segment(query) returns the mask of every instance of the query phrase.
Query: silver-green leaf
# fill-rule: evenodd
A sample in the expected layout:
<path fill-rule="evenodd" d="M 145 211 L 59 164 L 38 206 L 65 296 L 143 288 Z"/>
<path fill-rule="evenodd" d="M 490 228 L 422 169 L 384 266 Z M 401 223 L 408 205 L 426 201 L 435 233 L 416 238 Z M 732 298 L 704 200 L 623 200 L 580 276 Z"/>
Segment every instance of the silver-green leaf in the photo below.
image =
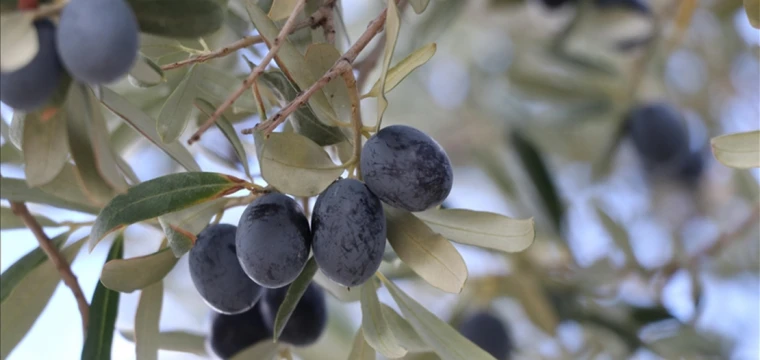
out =
<path fill-rule="evenodd" d="M 362 286 L 361 291 L 362 329 L 365 339 L 374 349 L 390 359 L 400 358 L 407 354 L 407 350 L 400 345 L 386 319 L 384 314 L 374 286 Z M 370 279 L 370 285 L 374 282 L 374 279 Z"/>

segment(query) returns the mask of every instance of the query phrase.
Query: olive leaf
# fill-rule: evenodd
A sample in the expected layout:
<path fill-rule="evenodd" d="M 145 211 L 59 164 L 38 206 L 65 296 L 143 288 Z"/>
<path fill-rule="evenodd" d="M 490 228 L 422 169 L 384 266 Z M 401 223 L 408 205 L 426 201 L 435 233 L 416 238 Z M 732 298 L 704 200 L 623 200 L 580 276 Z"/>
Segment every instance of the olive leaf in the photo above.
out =
<path fill-rule="evenodd" d="M 89 315 L 90 315 L 81 356 L 81 360 L 100 359 L 109 359 L 111 354 L 111 348 L 118 310 L 120 295 L 118 292 L 108 289 L 100 282 L 98 282 L 91 300 Z M 124 245 L 123 234 L 119 234 L 115 239 L 107 256 L 106 261 L 110 261 L 122 258 Z"/>
<path fill-rule="evenodd" d="M 533 243 L 535 236 L 534 222 L 532 218 L 524 220 L 511 218 L 494 213 L 461 209 L 431 209 L 426 211 L 413 214 L 418 218 L 425 222 L 432 230 L 455 242 L 508 252 L 518 252 L 526 249 Z"/>
<path fill-rule="evenodd" d="M 52 262 L 47 260 L 27 273 L 0 304 L 0 311 L 3 315 L 0 319 L 0 358 L 6 359 L 31 328 L 46 306 L 53 294 L 61 279 L 58 271 Z M 84 243 L 83 237 L 61 251 L 63 258 L 71 264 Z"/>
<path fill-rule="evenodd" d="M 409 323 L 414 329 L 431 347 L 436 354 L 443 360 L 497 360 L 463 336 L 449 325 L 406 294 L 392 282 L 380 274 L 380 278 L 399 307 Z"/>
<path fill-rule="evenodd" d="M 157 334 L 157 342 L 160 349 L 164 350 L 188 353 L 196 355 L 204 358 L 208 356 L 205 346 L 206 338 L 202 335 L 179 331 L 170 331 L 166 332 L 161 332 Z M 119 334 L 128 341 L 135 342 L 135 336 L 134 332 L 127 330 L 119 330 Z"/>
<path fill-rule="evenodd" d="M 160 138 L 156 129 L 156 121 L 139 108 L 117 93 L 105 87 L 100 87 L 99 93 L 101 102 L 116 115 L 120 117 L 135 130 L 141 134 L 158 147 L 188 171 L 201 171 L 200 167 L 187 149 L 177 141 L 165 143 Z"/>
<path fill-rule="evenodd" d="M 66 123 L 66 111 L 56 111 L 52 117 L 44 119 L 39 113 L 30 113 L 25 116 L 24 122 L 22 147 L 23 151 L 25 178 L 30 187 L 40 186 L 51 182 L 62 170 L 68 160 L 69 148 Z"/>
<path fill-rule="evenodd" d="M 143 360 L 158 360 L 159 340 L 159 324 L 163 301 L 163 282 L 159 281 L 143 289 L 141 293 L 137 307 L 134 323 L 135 323 L 135 336 L 136 358 Z"/>
<path fill-rule="evenodd" d="M 0 207 L 0 229 L 4 230 L 26 228 L 26 226 L 21 218 L 15 215 L 11 209 L 7 207 Z M 40 215 L 34 215 L 34 219 L 43 227 L 48 226 L 59 226 L 58 223 L 44 216 Z M 0 294 L 5 290 L 0 288 Z"/>
<path fill-rule="evenodd" d="M 278 350 L 279 344 L 269 341 L 264 340 L 257 343 L 239 352 L 229 359 L 232 360 L 244 360 L 255 359 L 268 360 L 273 359 L 276 354 Z"/>
<path fill-rule="evenodd" d="M 181 210 L 200 203 L 218 198 L 243 188 L 245 181 L 228 175 L 206 172 L 192 172 L 167 175 L 141 183 L 131 188 L 127 193 L 116 196 L 102 209 L 93 226 L 90 238 L 90 249 L 94 248 L 101 239 L 110 233 L 131 224 Z"/>
<path fill-rule="evenodd" d="M 288 18 L 294 9 L 298 2 L 297 0 L 274 0 L 270 9 L 269 8 L 268 17 L 275 21 L 279 21 Z"/>
<path fill-rule="evenodd" d="M 37 32 L 35 26 L 33 25 L 34 17 L 31 12 L 12 12 L 0 14 L 0 69 L 3 73 L 15 71 L 22 68 L 30 62 L 39 51 L 39 42 Z"/>
<path fill-rule="evenodd" d="M 429 0 L 410 0 L 410 4 L 415 12 L 415 13 L 420 14 L 425 11 L 429 3 Z"/>
<path fill-rule="evenodd" d="M 306 89 L 316 82 L 321 74 L 316 75 L 311 72 L 308 64 L 303 56 L 290 41 L 286 40 L 282 44 L 280 49 L 274 59 L 277 64 L 289 78 L 302 90 Z M 279 29 L 261 8 L 252 1 L 247 1 L 245 5 L 251 21 L 267 43 L 272 44 L 279 33 Z M 322 122 L 327 125 L 331 125 L 337 122 L 337 117 L 334 111 L 330 105 L 324 92 L 321 89 L 309 98 L 308 103 Z"/>
<path fill-rule="evenodd" d="M 305 137 L 295 133 L 272 133 L 267 140 L 264 135 L 257 131 L 254 136 L 262 176 L 266 182 L 281 191 L 291 195 L 308 197 L 317 195 L 330 185 L 343 172 L 343 168 L 333 163 L 328 154 L 317 144 Z"/>
<path fill-rule="evenodd" d="M 362 332 L 367 343 L 378 352 L 389 358 L 400 358 L 407 354 L 407 350 L 402 347 L 392 331 L 383 311 L 375 289 L 372 285 L 375 279 L 370 279 L 368 286 L 361 286 Z"/>
<path fill-rule="evenodd" d="M 47 255 L 41 247 L 37 247 L 22 257 L 7 269 L 0 276 L 0 303 L 4 302 L 15 288 L 28 274 L 48 260 Z M 53 246 L 59 250 L 71 234 L 71 232 L 66 232 L 51 239 Z"/>
<path fill-rule="evenodd" d="M 435 287 L 447 292 L 454 293 L 460 293 L 468 276 L 468 271 L 463 259 L 457 250 L 446 238 L 430 229 L 424 222 L 415 217 L 412 213 L 384 205 L 387 222 L 387 239 L 400 259 L 422 278 Z"/>
<path fill-rule="evenodd" d="M 142 54 L 139 54 L 139 58 L 128 74 L 128 78 L 131 84 L 137 87 L 144 88 L 152 87 L 160 84 L 166 81 L 163 71 L 160 66 Z"/>
<path fill-rule="evenodd" d="M 193 64 L 181 81 L 168 97 L 161 110 L 156 121 L 156 127 L 158 135 L 164 143 L 170 143 L 176 141 L 185 129 L 190 119 L 189 115 L 193 107 L 193 102 L 197 96 L 197 91 L 196 87 L 198 79 L 195 72 L 199 65 Z"/>
<path fill-rule="evenodd" d="M 320 270 L 314 275 L 313 281 L 319 285 L 334 297 L 339 300 L 346 303 L 355 302 L 360 300 L 361 293 L 356 289 L 350 289 L 346 287 L 334 282 L 328 278 Z"/>
<path fill-rule="evenodd" d="M 713 153 L 717 160 L 725 165 L 733 168 L 744 169 L 760 167 L 760 130 L 747 132 L 737 133 L 718 136 L 711 139 L 711 144 Z"/>
<path fill-rule="evenodd" d="M 385 88 L 388 71 L 395 48 L 400 28 L 400 18 L 398 9 L 395 0 L 388 0 L 387 16 L 385 28 L 385 47 L 382 59 L 381 74 L 378 81 L 377 112 L 377 119 L 375 127 L 379 129 L 381 124 L 383 115 L 388 105 L 385 95 Z"/>
<path fill-rule="evenodd" d="M 429 61 L 436 52 L 437 46 L 435 43 L 430 43 L 416 50 L 387 71 L 384 86 L 384 93 L 387 94 L 399 84 L 412 72 Z M 363 95 L 362 98 L 375 97 L 380 93 L 381 79 L 378 79 L 369 92 Z"/>
<path fill-rule="evenodd" d="M 46 192 L 39 188 L 29 188 L 24 180 L 4 177 L 0 179 L 0 198 L 12 201 L 19 201 L 43 204 L 54 206 L 60 208 L 83 212 L 93 214 L 97 214 L 100 210 L 99 208 L 88 204 L 69 200 Z"/>
<path fill-rule="evenodd" d="M 760 29 L 760 0 L 744 0 L 743 2 L 745 11 L 748 17 L 750 23 L 755 29 Z"/>
<path fill-rule="evenodd" d="M 77 174 L 76 166 L 70 164 L 66 164 L 60 173 L 50 182 L 36 188 L 43 192 L 73 203 L 89 206 L 96 204 L 89 200 L 84 188 L 84 184 Z M 99 211 L 99 207 L 91 212 L 97 214 Z"/>
<path fill-rule="evenodd" d="M 223 113 L 216 121 L 215 124 L 231 144 L 247 176 L 251 177 L 247 156 L 244 145 L 242 143 L 233 126 Z M 195 99 L 194 104 L 201 112 L 210 117 L 215 111 L 216 107 L 207 101 L 202 99 Z"/>
<path fill-rule="evenodd" d="M 325 73 L 341 58 L 341 52 L 333 45 L 326 43 L 316 43 L 311 45 L 306 49 L 305 58 L 311 72 L 316 75 Z M 351 122 L 351 110 L 352 106 L 346 83 L 342 77 L 336 77 L 327 83 L 323 89 L 332 107 L 336 112 L 340 121 L 346 123 Z"/>
<path fill-rule="evenodd" d="M 273 336 L 274 340 L 277 341 L 304 293 L 307 289 L 318 269 L 315 259 L 313 257 L 309 259 L 301 273 L 289 286 L 287 293 L 279 308 L 274 321 Z"/>
<path fill-rule="evenodd" d="M 23 141 L 23 134 L 24 120 L 26 115 L 23 112 L 17 111 L 13 113 L 13 115 L 9 132 L 9 139 L 12 144 L 20 151 L 23 147 L 22 145 Z"/>
<path fill-rule="evenodd" d="M 220 29 L 224 21 L 225 10 L 221 1 L 211 0 L 185 0 L 180 3 L 175 0 L 127 0 L 137 18 L 141 32 L 156 35 L 174 38 L 195 38 L 208 35 Z"/>
<path fill-rule="evenodd" d="M 383 315 L 387 321 L 390 328 L 393 333 L 402 346 L 410 352 L 425 352 L 432 351 L 431 347 L 426 343 L 404 318 L 399 315 L 396 311 L 386 304 L 381 304 L 382 311 Z"/>
<path fill-rule="evenodd" d="M 359 329 L 354 337 L 354 339 L 351 351 L 348 357 L 348 360 L 376 360 L 376 354 L 375 349 L 368 344 L 361 328 Z"/>
<path fill-rule="evenodd" d="M 219 198 L 213 200 L 204 202 L 182 210 L 163 215 L 158 218 L 161 226 L 168 240 L 169 245 L 175 257 L 179 258 L 191 249 L 195 242 L 197 234 L 201 232 L 209 223 L 213 216 L 223 210 L 229 199 L 225 198 Z"/>
<path fill-rule="evenodd" d="M 106 262 L 102 269 L 100 281 L 103 285 L 109 289 L 120 292 L 128 293 L 151 286 L 160 281 L 172 270 L 178 261 L 174 255 L 170 248 L 164 248 L 153 254 L 126 259 L 117 259 Z"/>

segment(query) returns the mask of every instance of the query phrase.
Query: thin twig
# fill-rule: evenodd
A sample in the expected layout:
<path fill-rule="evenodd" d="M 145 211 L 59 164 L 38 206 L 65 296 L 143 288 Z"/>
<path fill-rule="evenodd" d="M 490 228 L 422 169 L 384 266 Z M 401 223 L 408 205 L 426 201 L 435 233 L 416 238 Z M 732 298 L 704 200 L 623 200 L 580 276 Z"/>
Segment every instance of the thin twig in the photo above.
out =
<path fill-rule="evenodd" d="M 80 286 L 68 263 L 54 246 L 49 238 L 23 202 L 11 202 L 10 205 L 13 213 L 22 219 L 25 224 L 32 232 L 35 236 L 38 242 L 40 247 L 55 266 L 64 282 L 71 290 L 77 302 L 81 314 L 83 330 L 86 334 L 89 318 L 89 306 Z"/>
<path fill-rule="evenodd" d="M 224 102 L 195 133 L 188 141 L 189 146 L 200 139 L 200 135 L 210 128 L 226 109 L 230 107 L 256 80 L 259 76 L 269 64 L 286 40 L 286 37 L 291 33 L 295 26 L 295 20 L 297 16 L 304 8 L 306 0 L 299 0 L 271 46 L 269 51 L 258 65 L 253 70 L 240 87 L 230 96 Z"/>
<path fill-rule="evenodd" d="M 325 38 L 327 43 L 331 44 L 335 44 L 335 38 L 336 32 L 334 22 L 334 10 L 335 0 L 326 0 L 320 10 L 324 11 L 325 19 L 322 25 L 323 30 Z"/>
<path fill-rule="evenodd" d="M 59 14 L 65 7 L 69 2 L 68 0 L 57 2 L 53 4 L 48 6 L 44 6 L 34 10 L 34 14 L 33 16 L 34 20 L 42 19 Z"/>
<path fill-rule="evenodd" d="M 162 66 L 161 69 L 166 71 L 178 68 L 195 63 L 201 63 L 219 57 L 223 57 L 240 49 L 259 43 L 263 42 L 263 38 L 258 35 L 254 36 L 248 36 L 228 45 L 216 50 L 191 57 L 187 59 Z"/>
<path fill-rule="evenodd" d="M 342 74 L 348 90 L 348 94 L 351 102 L 351 110 L 353 130 L 353 148 L 354 152 L 352 157 L 358 160 L 360 159 L 362 147 L 362 128 L 363 126 L 361 118 L 360 101 L 357 86 L 357 82 L 352 71 L 347 71 Z M 356 178 L 360 180 L 362 179 L 361 170 L 361 161 L 356 162 L 355 170 Z"/>
<path fill-rule="evenodd" d="M 260 128 L 268 135 L 292 113 L 298 108 L 306 103 L 311 96 L 321 89 L 335 77 L 353 69 L 352 65 L 358 55 L 383 28 L 387 17 L 387 9 L 384 9 L 376 18 L 369 23 L 367 29 L 336 63 L 316 82 L 307 90 L 295 98 L 286 106 L 279 111 L 272 117 L 251 129 L 244 129 L 243 134 L 251 134 L 255 129 Z"/>

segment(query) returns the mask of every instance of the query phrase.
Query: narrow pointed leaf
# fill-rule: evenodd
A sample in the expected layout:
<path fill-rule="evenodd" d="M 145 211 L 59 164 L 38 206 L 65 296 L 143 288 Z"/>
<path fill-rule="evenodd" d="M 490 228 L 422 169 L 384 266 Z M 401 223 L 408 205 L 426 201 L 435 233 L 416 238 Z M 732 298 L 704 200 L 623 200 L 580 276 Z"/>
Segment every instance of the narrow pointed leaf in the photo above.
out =
<path fill-rule="evenodd" d="M 179 331 L 170 331 L 166 332 L 161 332 L 157 335 L 158 339 L 159 348 L 163 350 L 173 351 L 193 354 L 204 358 L 208 357 L 205 346 L 206 338 L 202 335 Z M 127 330 L 119 330 L 119 334 L 128 341 L 135 342 L 135 336 L 134 332 Z"/>
<path fill-rule="evenodd" d="M 733 168 L 744 169 L 760 167 L 760 130 L 747 132 L 739 133 L 718 136 L 711 139 L 712 150 L 714 155 L 718 161 L 725 165 Z"/>
<path fill-rule="evenodd" d="M 101 102 L 115 114 L 120 117 L 133 128 L 158 147 L 188 171 L 201 171 L 200 167 L 191 154 L 183 145 L 176 141 L 168 143 L 164 143 L 159 136 L 156 129 L 156 121 L 143 111 L 123 97 L 115 92 L 105 87 L 100 87 Z"/>
<path fill-rule="evenodd" d="M 15 215 L 11 209 L 7 207 L 0 207 L 0 229 L 5 230 L 26 228 L 26 226 L 21 218 Z M 43 227 L 48 226 L 59 226 L 56 222 L 42 215 L 34 215 L 35 220 Z M 1 287 L 0 289 L 0 294 L 4 291 Z"/>
<path fill-rule="evenodd" d="M 23 147 L 22 145 L 23 141 L 23 130 L 24 124 L 25 114 L 17 111 L 13 113 L 9 134 L 9 139 L 12 144 L 20 151 Z"/>
<path fill-rule="evenodd" d="M 400 18 L 397 6 L 395 0 L 388 0 L 387 16 L 385 29 L 386 41 L 381 66 L 381 72 L 378 89 L 377 104 L 377 114 L 376 129 L 380 129 L 383 115 L 388 105 L 385 95 L 385 88 L 387 80 L 388 71 L 398 37 L 400 26 Z"/>
<path fill-rule="evenodd" d="M 410 0 L 410 4 L 415 12 L 415 13 L 420 14 L 425 11 L 429 3 L 429 0 Z"/>
<path fill-rule="evenodd" d="M 243 80 L 227 72 L 206 64 L 198 64 L 195 73 L 197 80 L 195 81 L 196 89 L 200 97 L 207 97 L 221 103 L 229 97 L 237 88 Z M 236 114 L 241 113 L 252 113 L 256 111 L 257 107 L 252 91 L 246 91 L 235 101 L 228 111 L 230 111 Z"/>
<path fill-rule="evenodd" d="M 390 281 L 380 276 L 384 284 L 409 323 L 417 332 L 432 348 L 442 360 L 496 360 L 492 356 L 464 337 L 455 329 L 410 297 Z"/>
<path fill-rule="evenodd" d="M 141 54 L 132 69 L 130 70 L 128 80 L 135 86 L 143 88 L 146 88 L 158 85 L 162 83 L 166 80 L 163 72 L 160 66 L 158 65 L 150 59 Z"/>
<path fill-rule="evenodd" d="M 9 178 L 0 178 L 0 196 L 4 199 L 11 201 L 22 201 L 26 202 L 50 205 L 60 208 L 83 212 L 93 214 L 97 214 L 100 209 L 92 205 L 75 202 L 50 194 L 38 188 L 29 188 L 24 180 Z"/>
<path fill-rule="evenodd" d="M 452 293 L 460 293 L 468 276 L 468 271 L 463 259 L 457 250 L 446 238 L 430 229 L 426 224 L 407 211 L 397 209 L 386 206 L 385 210 L 387 222 L 387 239 L 400 259 L 416 273 L 431 285 L 444 291 Z"/>
<path fill-rule="evenodd" d="M 533 144 L 519 132 L 512 132 L 511 135 L 512 144 L 526 172 L 530 178 L 540 197 L 544 208 L 556 231 L 561 231 L 562 223 L 562 219 L 564 215 L 564 206 L 559 198 L 554 182 L 549 172 L 542 156 Z"/>
<path fill-rule="evenodd" d="M 5 359 L 29 331 L 48 303 L 61 279 L 58 271 L 53 263 L 49 261 L 45 261 L 28 273 L 0 305 L 0 347 L 0 358 Z M 73 243 L 62 251 L 62 255 L 69 264 L 73 261 L 84 243 L 84 238 Z"/>
<path fill-rule="evenodd" d="M 185 129 L 190 119 L 189 115 L 193 108 L 193 102 L 197 96 L 196 82 L 198 77 L 196 75 L 197 65 L 193 65 L 182 80 L 168 97 L 159 114 L 157 120 L 157 132 L 159 136 L 164 143 L 170 143 L 176 141 Z"/>
<path fill-rule="evenodd" d="M 151 286 L 160 281 L 173 269 L 178 260 L 169 248 L 165 248 L 155 253 L 143 256 L 126 259 L 119 259 L 108 261 L 103 267 L 100 280 L 103 285 L 109 289 L 120 292 L 128 293 Z"/>
<path fill-rule="evenodd" d="M 238 190 L 244 187 L 244 181 L 227 175 L 207 172 L 193 172 L 168 175 L 138 184 L 130 189 L 127 193 L 119 195 L 109 202 L 98 215 L 90 236 L 90 250 L 94 247 L 101 239 L 111 232 L 137 222 L 157 217 L 172 212 L 181 210 L 203 202 L 218 198 Z"/>
<path fill-rule="evenodd" d="M 233 356 L 230 360 L 248 360 L 252 359 L 263 360 L 272 360 L 278 352 L 278 344 L 271 341 L 264 340 L 257 343 L 241 351 Z"/>
<path fill-rule="evenodd" d="M 309 66 L 312 73 L 317 75 L 326 73 L 340 58 L 342 54 L 334 45 L 326 43 L 315 43 L 310 45 L 306 50 L 305 57 L 306 61 Z M 348 91 L 349 91 L 345 81 L 342 77 L 338 76 L 327 83 L 323 89 L 331 105 L 336 112 L 339 120 L 344 123 L 349 123 L 351 120 L 351 102 Z"/>
<path fill-rule="evenodd" d="M 31 113 L 25 116 L 22 146 L 23 151 L 25 178 L 30 187 L 43 185 L 51 181 L 60 173 L 67 161 L 69 151 L 66 121 L 66 112 L 58 110 L 50 119 L 44 119 L 37 113 Z"/>
<path fill-rule="evenodd" d="M 215 124 L 231 144 L 247 176 L 251 176 L 247 157 L 245 149 L 235 129 L 223 113 L 220 118 L 218 118 Z M 195 99 L 194 105 L 209 118 L 215 111 L 216 107 L 207 101 L 202 99 Z"/>
<path fill-rule="evenodd" d="M 595 208 L 596 212 L 605 228 L 608 232 L 613 241 L 625 254 L 628 261 L 636 262 L 636 258 L 627 230 L 613 219 L 597 205 Z"/>
<path fill-rule="evenodd" d="M 254 135 L 262 176 L 266 182 L 284 193 L 305 197 L 316 196 L 326 188 L 343 172 L 343 168 L 334 164 L 327 153 L 317 144 L 305 137 L 295 133 L 272 133 L 267 140 L 258 131 Z"/>
<path fill-rule="evenodd" d="M 387 94 L 399 84 L 413 71 L 423 65 L 432 58 L 436 51 L 437 45 L 434 43 L 430 43 L 416 50 L 411 54 L 402 60 L 392 68 L 388 70 L 385 78 L 384 93 Z M 378 96 L 380 92 L 380 78 L 378 80 L 367 94 L 363 95 L 362 98 Z"/>
<path fill-rule="evenodd" d="M 78 175 L 76 166 L 67 163 L 59 174 L 50 182 L 37 188 L 43 192 L 74 203 L 86 205 L 88 206 L 97 204 L 90 200 L 84 188 L 83 182 Z M 99 212 L 99 207 L 94 213 Z"/>
<path fill-rule="evenodd" d="M 349 303 L 359 301 L 361 296 L 361 292 L 354 288 L 350 289 L 339 284 L 334 282 L 328 278 L 321 272 L 317 272 L 315 275 L 313 280 L 323 288 L 334 297 L 342 302 Z"/>
<path fill-rule="evenodd" d="M 307 263 L 299 276 L 289 287 L 285 297 L 276 315 L 274 323 L 273 335 L 275 342 L 278 339 L 285 327 L 297 305 L 303 295 L 311 282 L 318 269 L 315 259 L 312 257 Z"/>
<path fill-rule="evenodd" d="M 23 154 L 9 141 L 0 146 L 0 163 L 21 164 L 25 163 L 24 162 Z"/>
<path fill-rule="evenodd" d="M 402 346 L 410 352 L 425 352 L 432 351 L 431 347 L 421 338 L 410 324 L 393 309 L 389 306 L 385 304 L 381 304 L 383 315 L 387 321 L 389 326 L 395 337 L 399 341 Z"/>
<path fill-rule="evenodd" d="M 111 359 L 111 348 L 118 310 L 120 295 L 118 292 L 108 289 L 100 282 L 98 282 L 91 301 L 90 308 L 90 315 L 81 358 L 82 360 L 103 359 Z M 123 258 L 123 235 L 119 235 L 115 239 L 109 252 L 106 261 L 110 261 Z"/>
<path fill-rule="evenodd" d="M 269 18 L 275 21 L 279 21 L 288 18 L 294 9 L 298 2 L 298 0 L 274 0 L 268 14 Z"/>
<path fill-rule="evenodd" d="M 370 346 L 365 339 L 365 337 L 361 328 L 360 327 L 354 338 L 353 345 L 350 353 L 347 360 L 376 360 L 376 353 L 375 349 Z"/>
<path fill-rule="evenodd" d="M 535 236 L 534 219 L 513 219 L 499 214 L 463 209 L 431 209 L 426 211 L 413 214 L 424 222 L 434 231 L 455 242 L 508 252 L 518 252 L 524 250 L 533 243 Z"/>
<path fill-rule="evenodd" d="M 141 293 L 135 316 L 135 334 L 136 358 L 142 360 L 158 360 L 159 340 L 159 326 L 163 300 L 163 282 L 159 281 L 143 289 Z"/>
<path fill-rule="evenodd" d="M 365 340 L 378 352 L 391 359 L 400 358 L 407 354 L 407 350 L 400 345 L 386 319 L 384 314 L 374 286 L 362 286 L 361 289 L 362 330 Z M 374 283 L 374 278 L 369 280 Z"/>
<path fill-rule="evenodd" d="M 286 40 L 281 47 L 274 59 L 277 64 L 287 77 L 292 80 L 301 90 L 305 90 L 315 83 L 322 74 L 312 74 L 304 57 L 290 41 Z M 268 44 L 272 44 L 279 33 L 279 30 L 275 24 L 259 6 L 252 1 L 246 1 L 246 8 L 250 18 L 255 27 Z M 308 103 L 312 108 L 322 122 L 327 125 L 332 125 L 337 121 L 337 117 L 334 111 L 330 105 L 324 92 L 319 90 L 309 99 Z"/>
<path fill-rule="evenodd" d="M 49 259 L 41 247 L 37 247 L 18 260 L 0 275 L 0 303 L 4 302 L 19 283 L 31 272 Z M 72 232 L 66 232 L 50 240 L 58 250 L 67 240 Z"/>

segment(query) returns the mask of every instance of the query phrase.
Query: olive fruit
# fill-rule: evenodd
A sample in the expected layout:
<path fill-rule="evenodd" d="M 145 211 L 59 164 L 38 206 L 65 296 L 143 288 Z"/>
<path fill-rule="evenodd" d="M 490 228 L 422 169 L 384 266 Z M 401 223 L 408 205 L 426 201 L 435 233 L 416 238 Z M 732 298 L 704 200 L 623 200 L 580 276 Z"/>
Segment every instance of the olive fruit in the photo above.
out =
<path fill-rule="evenodd" d="M 471 315 L 462 321 L 458 328 L 460 333 L 465 337 L 495 358 L 499 360 L 504 360 L 508 359 L 512 348 L 512 343 L 509 332 L 504 324 L 499 318 L 488 312 L 481 311 Z"/>

